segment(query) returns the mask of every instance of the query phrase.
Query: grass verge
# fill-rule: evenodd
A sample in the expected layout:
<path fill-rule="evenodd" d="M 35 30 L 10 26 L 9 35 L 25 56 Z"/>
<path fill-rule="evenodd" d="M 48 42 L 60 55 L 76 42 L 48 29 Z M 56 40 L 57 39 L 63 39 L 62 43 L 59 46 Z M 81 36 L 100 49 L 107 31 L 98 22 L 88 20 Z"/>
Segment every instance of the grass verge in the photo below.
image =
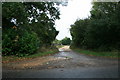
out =
<path fill-rule="evenodd" d="M 81 49 L 73 49 L 73 51 L 84 54 L 92 56 L 96 56 L 103 57 L 116 58 L 120 58 L 120 55 L 117 54 L 120 52 L 100 52 L 87 50 Z"/>
<path fill-rule="evenodd" d="M 39 57 L 50 55 L 54 54 L 58 52 L 57 50 L 48 50 L 50 51 L 41 52 L 31 55 L 22 57 L 12 56 L 3 56 L 2 59 L 2 63 L 16 62 L 20 61 L 27 60 Z"/>
<path fill-rule="evenodd" d="M 59 48 L 64 47 L 64 45 L 58 45 L 55 47 Z"/>

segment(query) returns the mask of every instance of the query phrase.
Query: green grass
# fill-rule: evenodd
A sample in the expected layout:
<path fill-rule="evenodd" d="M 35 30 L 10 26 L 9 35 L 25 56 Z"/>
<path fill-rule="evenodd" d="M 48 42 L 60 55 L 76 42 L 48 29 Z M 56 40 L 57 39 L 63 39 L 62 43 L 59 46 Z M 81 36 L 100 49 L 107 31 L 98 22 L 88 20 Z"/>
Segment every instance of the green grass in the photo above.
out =
<path fill-rule="evenodd" d="M 58 45 L 55 47 L 59 48 L 64 47 L 64 45 Z"/>
<path fill-rule="evenodd" d="M 120 58 L 120 55 L 117 54 L 120 52 L 100 52 L 87 50 L 79 49 L 72 49 L 75 51 L 79 53 L 80 53 L 93 56 L 100 56 L 105 57 L 116 58 Z"/>
<path fill-rule="evenodd" d="M 58 51 L 54 51 L 50 50 L 50 51 L 43 52 L 39 52 L 39 53 L 27 56 L 24 57 L 28 58 L 34 58 L 40 56 L 44 56 L 56 53 Z"/>
<path fill-rule="evenodd" d="M 5 63 L 19 61 L 26 60 L 35 58 L 39 57 L 53 54 L 59 52 L 56 50 L 48 50 L 50 51 L 41 52 L 31 55 L 22 57 L 12 56 L 3 56 L 2 58 L 2 62 Z"/>

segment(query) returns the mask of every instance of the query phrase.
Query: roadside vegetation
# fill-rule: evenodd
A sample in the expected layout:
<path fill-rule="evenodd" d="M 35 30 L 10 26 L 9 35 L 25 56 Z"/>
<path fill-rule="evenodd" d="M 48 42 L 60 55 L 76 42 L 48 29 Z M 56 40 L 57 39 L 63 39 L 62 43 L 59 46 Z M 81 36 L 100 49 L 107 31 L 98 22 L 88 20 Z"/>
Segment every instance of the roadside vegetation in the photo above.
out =
<path fill-rule="evenodd" d="M 120 14 L 120 3 L 118 2 L 98 2 L 100 3 L 94 2 L 93 5 L 93 7 L 90 13 L 91 13 L 91 16 L 87 17 L 89 18 L 77 20 L 71 27 L 70 31 L 72 36 L 71 49 L 72 49 L 81 53 L 90 54 L 90 55 L 103 56 L 117 57 L 120 52 Z"/>
<path fill-rule="evenodd" d="M 57 48 L 61 48 L 65 46 L 63 45 L 56 45 Z"/>
<path fill-rule="evenodd" d="M 46 51 L 44 51 L 36 52 L 35 54 L 26 56 L 21 56 L 23 57 L 13 55 L 7 56 L 2 57 L 2 63 L 16 62 L 22 61 L 25 60 L 34 59 L 35 58 L 42 57 L 54 54 L 58 52 L 58 50 L 56 49 L 46 49 Z"/>
<path fill-rule="evenodd" d="M 101 52 L 89 50 L 79 49 L 73 49 L 74 51 L 79 53 L 84 54 L 91 56 L 104 57 L 109 58 L 113 58 L 117 59 L 120 58 L 120 56 L 119 54 L 118 56 L 119 52 L 112 52 L 114 51 L 110 52 L 111 51 L 107 52 L 104 51 L 104 52 L 99 51 Z"/>
<path fill-rule="evenodd" d="M 67 37 L 66 37 L 62 39 L 61 42 L 62 45 L 70 45 L 71 43 L 71 39 Z"/>
<path fill-rule="evenodd" d="M 3 59 L 4 61 L 4 56 L 10 56 L 25 57 L 33 55 L 36 56 L 45 55 L 53 52 L 54 54 L 54 50 L 52 49 L 55 48 L 54 44 L 53 46 L 52 44 L 59 32 L 59 31 L 56 30 L 54 26 L 55 24 L 55 20 L 58 19 L 59 19 L 59 15 L 60 15 L 58 7 L 53 6 L 57 3 L 49 2 L 12 2 L 3 2 L 2 5 L 2 42 L 2 53 Z M 44 47 L 44 51 L 42 50 Z"/>
<path fill-rule="evenodd" d="M 66 37 L 61 40 L 57 40 L 56 38 L 53 42 L 54 45 L 58 48 L 64 47 L 66 45 L 70 45 L 71 43 L 71 39 L 67 37 Z"/>

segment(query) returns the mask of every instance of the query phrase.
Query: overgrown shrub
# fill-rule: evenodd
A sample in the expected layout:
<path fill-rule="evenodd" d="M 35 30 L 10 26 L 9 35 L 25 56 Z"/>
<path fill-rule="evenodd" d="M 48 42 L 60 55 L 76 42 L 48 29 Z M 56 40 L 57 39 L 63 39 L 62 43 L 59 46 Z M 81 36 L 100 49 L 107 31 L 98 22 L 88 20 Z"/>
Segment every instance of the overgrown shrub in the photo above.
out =
<path fill-rule="evenodd" d="M 119 39 L 120 35 L 120 16 L 117 14 L 120 14 L 120 3 L 116 3 L 118 2 L 114 3 L 93 3 L 93 7 L 91 11 L 90 10 L 91 15 L 90 17 L 86 19 L 82 19 L 78 20 L 72 25 L 71 26 L 70 32 L 72 37 L 72 42 L 71 46 L 73 46 L 70 48 L 74 48 L 77 47 L 77 48 L 93 50 L 100 51 L 120 51 L 120 37 Z"/>
<path fill-rule="evenodd" d="M 10 30 L 6 30 L 8 31 L 2 35 L 4 35 L 3 39 L 2 43 L 3 41 L 2 47 L 3 47 L 2 51 L 3 55 L 2 53 L 3 56 L 7 55 L 11 55 L 22 56 L 33 54 L 39 47 L 39 41 L 37 36 L 36 33 L 32 32 L 30 33 L 26 31 L 22 32 L 22 35 L 21 35 L 16 31 L 13 29 L 8 29 Z"/>

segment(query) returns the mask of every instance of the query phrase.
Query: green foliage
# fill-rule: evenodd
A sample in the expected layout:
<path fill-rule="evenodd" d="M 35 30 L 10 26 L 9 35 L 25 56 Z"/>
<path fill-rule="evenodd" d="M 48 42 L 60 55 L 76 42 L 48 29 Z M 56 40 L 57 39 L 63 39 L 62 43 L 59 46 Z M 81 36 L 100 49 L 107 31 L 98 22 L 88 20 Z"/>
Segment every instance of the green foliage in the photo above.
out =
<path fill-rule="evenodd" d="M 96 56 L 106 57 L 115 58 L 120 58 L 120 55 L 119 57 L 118 52 L 103 52 L 93 51 L 81 49 L 75 49 L 73 50 L 79 53 L 83 53 L 87 55 Z"/>
<path fill-rule="evenodd" d="M 56 30 L 54 27 L 47 24 L 44 24 L 38 23 L 34 25 L 34 24 L 32 25 L 35 27 L 30 26 L 32 27 L 32 32 L 33 30 L 36 34 L 37 32 L 38 37 L 41 41 L 42 46 L 43 45 L 50 46 L 55 39 L 59 32 L 57 31 Z"/>
<path fill-rule="evenodd" d="M 89 23 L 89 19 L 84 19 L 86 20 L 79 20 L 74 23 L 74 25 L 71 25 L 71 27 L 70 31 L 73 39 L 72 40 L 72 44 L 71 42 L 72 46 L 76 47 L 74 46 L 78 47 L 82 46 L 84 43 L 85 33 L 86 35 L 85 31 L 86 33 L 86 29 Z"/>
<path fill-rule="evenodd" d="M 24 56 L 24 55 L 30 55 L 30 54 L 34 54 L 36 51 L 40 46 L 39 40 L 36 33 L 33 32 L 32 33 L 25 32 L 23 36 L 21 36 L 21 38 L 19 39 L 18 45 L 20 45 L 18 46 L 20 51 L 18 53 L 17 55 L 20 55 L 21 56 L 21 52 L 22 54 Z M 20 46 L 20 47 L 19 46 Z M 16 53 L 17 53 L 17 52 Z"/>
<path fill-rule="evenodd" d="M 57 31 L 56 30 L 54 26 L 56 18 L 57 19 L 59 19 L 59 15 L 60 15 L 59 11 L 57 7 L 54 7 L 55 3 L 51 2 L 15 2 L 7 3 L 9 2 L 5 2 L 3 3 L 2 4 L 2 15 L 3 37 L 2 35 L 3 43 L 3 55 L 12 55 L 23 56 L 33 54 L 38 48 L 41 49 L 43 45 L 44 46 L 47 47 L 51 46 L 51 44 L 55 39 L 59 32 Z"/>
<path fill-rule="evenodd" d="M 61 40 L 61 43 L 64 45 L 70 45 L 71 41 L 70 38 L 66 37 L 65 38 Z"/>
<path fill-rule="evenodd" d="M 53 42 L 53 44 L 60 45 L 61 44 L 61 40 L 59 40 L 55 39 Z"/>
<path fill-rule="evenodd" d="M 3 34 L 3 42 L 2 40 L 3 44 L 2 42 L 3 48 L 2 50 L 3 56 L 10 55 L 23 56 L 32 54 L 39 48 L 39 44 L 38 46 L 39 42 L 38 38 L 36 34 L 37 33 L 31 32 L 33 33 L 29 33 L 26 31 L 25 30 L 23 35 L 21 35 L 18 33 L 17 32 L 17 31 L 13 29 L 9 29 L 9 32 L 8 29 L 6 34 Z"/>
<path fill-rule="evenodd" d="M 79 20 L 74 23 L 74 25 L 71 25 L 71 29 L 70 29 L 73 40 L 72 43 L 72 47 L 77 47 L 87 49 L 89 49 L 103 51 L 120 50 L 120 25 L 119 20 L 120 22 L 120 16 L 117 14 L 120 14 L 120 4 L 116 2 L 114 3 L 107 3 L 103 2 L 105 3 L 99 2 L 101 3 L 94 3 L 93 9 L 92 9 L 91 13 L 91 17 L 87 18 L 89 19 Z"/>

